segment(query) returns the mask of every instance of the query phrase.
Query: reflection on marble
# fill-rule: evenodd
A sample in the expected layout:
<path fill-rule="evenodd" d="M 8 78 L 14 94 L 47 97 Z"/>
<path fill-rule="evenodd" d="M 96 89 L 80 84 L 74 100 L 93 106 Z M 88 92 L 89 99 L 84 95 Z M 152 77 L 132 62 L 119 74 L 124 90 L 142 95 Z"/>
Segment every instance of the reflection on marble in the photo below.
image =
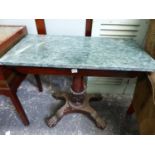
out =
<path fill-rule="evenodd" d="M 0 63 L 4 65 L 21 66 L 30 66 L 47 67 L 66 68 L 89 69 L 117 70 L 130 71 L 155 71 L 155 61 L 142 49 L 138 46 L 134 40 L 130 39 L 115 39 L 107 38 L 93 37 L 65 36 L 52 36 L 48 35 L 44 36 L 32 35 L 28 35 L 24 38 L 11 49 L 0 59 Z"/>

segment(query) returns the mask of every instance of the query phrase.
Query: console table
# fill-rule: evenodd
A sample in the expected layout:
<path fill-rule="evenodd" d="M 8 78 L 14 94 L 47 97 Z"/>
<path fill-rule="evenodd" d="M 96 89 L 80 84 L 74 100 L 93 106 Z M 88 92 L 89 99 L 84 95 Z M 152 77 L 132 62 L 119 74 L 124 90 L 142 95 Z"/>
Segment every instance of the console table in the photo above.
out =
<path fill-rule="evenodd" d="M 93 98 L 100 98 L 100 95 L 90 94 L 92 95 L 86 93 L 86 85 L 84 81 L 84 76 L 94 76 L 135 77 L 139 77 L 151 72 L 155 72 L 155 63 L 154 59 L 150 56 L 142 49 L 138 46 L 134 40 L 130 39 L 117 39 L 105 38 L 93 37 L 67 36 L 52 36 L 48 35 L 44 36 L 40 35 L 30 35 L 30 34 L 25 37 L 4 55 L 0 60 L 0 65 L 7 68 L 23 73 L 44 74 L 52 74 L 61 75 L 72 76 L 72 84 L 70 88 L 70 93 L 62 92 L 57 92 L 52 95 L 58 99 L 62 99 L 66 101 L 64 105 L 53 115 L 47 119 L 47 125 L 50 127 L 54 126 L 65 114 L 72 112 L 81 112 L 89 115 L 95 122 L 98 127 L 103 129 L 106 125 L 105 121 L 101 118 L 95 110 L 89 105 L 89 101 Z"/>

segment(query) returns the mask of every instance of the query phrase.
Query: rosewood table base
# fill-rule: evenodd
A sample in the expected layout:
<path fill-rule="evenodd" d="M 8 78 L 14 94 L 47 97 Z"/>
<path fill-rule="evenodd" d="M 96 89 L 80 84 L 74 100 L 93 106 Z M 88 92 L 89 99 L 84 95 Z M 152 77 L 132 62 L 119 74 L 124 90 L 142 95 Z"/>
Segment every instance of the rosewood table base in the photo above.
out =
<path fill-rule="evenodd" d="M 86 94 L 85 89 L 85 87 L 83 77 L 79 76 L 74 76 L 73 79 L 70 93 L 55 93 L 53 96 L 57 99 L 61 99 L 65 100 L 65 103 L 54 115 L 47 119 L 47 125 L 50 127 L 52 127 L 56 125 L 57 123 L 65 114 L 70 113 L 77 112 L 86 114 L 92 118 L 95 122 L 96 126 L 102 129 L 104 129 L 106 125 L 105 121 L 101 118 L 95 110 L 89 105 L 89 101 L 92 99 L 101 99 L 101 95 L 97 94 L 92 94 L 90 95 Z"/>
<path fill-rule="evenodd" d="M 56 93 L 52 96 L 55 97 L 57 99 L 61 99 L 65 100 L 65 104 L 55 113 L 56 114 L 47 119 L 47 123 L 48 127 L 54 127 L 62 117 L 66 114 L 76 112 L 85 114 L 91 117 L 92 121 L 93 119 L 95 123 L 98 128 L 104 129 L 106 125 L 105 121 L 101 118 L 97 112 L 89 105 L 89 101 L 92 99 L 101 99 L 101 96 L 97 94 L 93 94 L 87 95 L 87 94 L 85 95 L 83 103 L 76 103 L 72 101 L 71 102 L 71 98 L 72 94 L 66 93 Z"/>

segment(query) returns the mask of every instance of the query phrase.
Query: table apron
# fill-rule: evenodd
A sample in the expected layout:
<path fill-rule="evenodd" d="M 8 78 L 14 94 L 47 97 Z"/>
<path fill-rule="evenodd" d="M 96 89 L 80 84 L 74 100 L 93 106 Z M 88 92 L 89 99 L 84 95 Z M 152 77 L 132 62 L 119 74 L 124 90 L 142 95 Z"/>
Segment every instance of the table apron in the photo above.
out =
<path fill-rule="evenodd" d="M 38 67 L 31 67 L 15 66 L 5 66 L 5 68 L 12 69 L 24 74 L 40 74 L 49 75 L 47 74 L 53 75 L 76 76 L 92 76 L 115 77 L 126 77 L 133 78 L 139 76 L 140 76 L 146 73 L 146 72 L 127 71 L 120 71 L 104 70 L 100 70 L 84 69 L 78 69 L 76 73 L 74 73 L 73 74 L 72 69 L 64 69 L 54 68 Z"/>

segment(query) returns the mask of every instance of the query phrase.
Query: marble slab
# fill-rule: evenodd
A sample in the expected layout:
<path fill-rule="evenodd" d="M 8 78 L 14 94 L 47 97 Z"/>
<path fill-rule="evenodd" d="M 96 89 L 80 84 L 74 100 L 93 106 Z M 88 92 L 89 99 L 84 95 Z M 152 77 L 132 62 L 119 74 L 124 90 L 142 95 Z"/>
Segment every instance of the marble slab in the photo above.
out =
<path fill-rule="evenodd" d="M 66 36 L 34 35 L 29 34 L 25 37 L 5 54 L 0 60 L 0 65 L 15 66 L 33 66 L 42 67 L 65 68 L 88 69 L 110 70 L 127 71 L 148 71 L 152 72 L 155 71 L 155 60 L 150 56 L 141 48 L 139 46 L 134 40 L 130 39 L 118 39 L 95 37 Z"/>

